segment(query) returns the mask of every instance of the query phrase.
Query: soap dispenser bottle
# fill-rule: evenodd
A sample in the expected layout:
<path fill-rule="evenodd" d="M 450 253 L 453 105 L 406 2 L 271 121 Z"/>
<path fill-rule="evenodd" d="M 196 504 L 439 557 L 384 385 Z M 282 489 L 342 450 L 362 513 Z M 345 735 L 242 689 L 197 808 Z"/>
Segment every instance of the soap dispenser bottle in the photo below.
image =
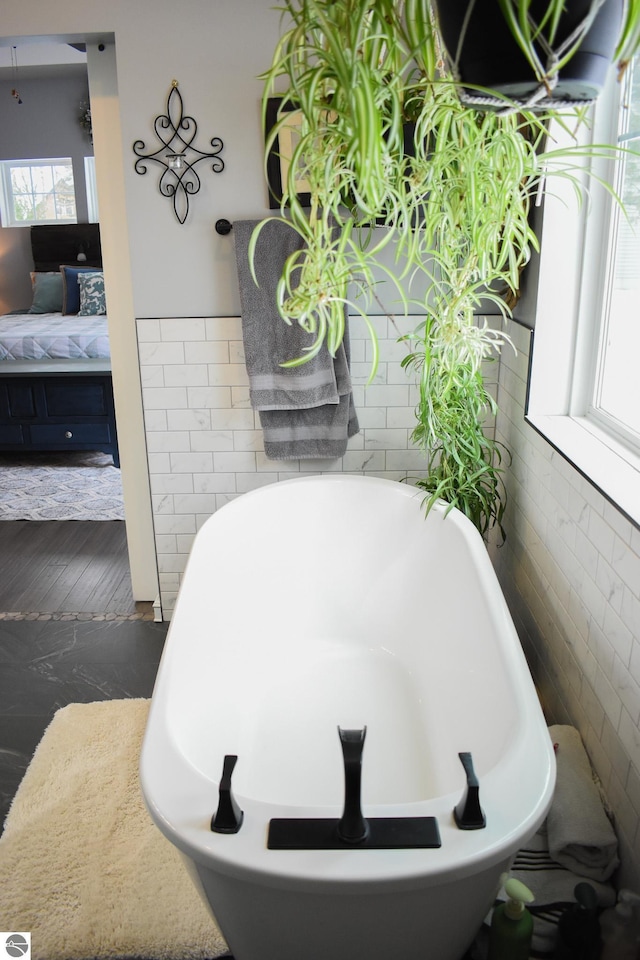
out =
<path fill-rule="evenodd" d="M 616 905 L 603 911 L 600 917 L 600 925 L 603 945 L 601 960 L 637 960 L 640 955 L 640 897 L 626 890 L 620 890 L 618 897 L 618 901 Z"/>
<path fill-rule="evenodd" d="M 528 888 L 518 880 L 503 873 L 501 881 L 508 898 L 506 902 L 494 908 L 490 930 L 489 941 L 488 960 L 529 960 L 530 950 L 533 931 L 533 919 L 525 904 L 533 902 L 534 896 Z"/>
<path fill-rule="evenodd" d="M 594 888 L 588 882 L 579 882 L 574 889 L 575 904 L 568 907 L 560 917 L 555 951 L 553 955 L 554 960 L 599 960 L 601 952 L 600 926 L 598 916 L 598 897 Z"/>

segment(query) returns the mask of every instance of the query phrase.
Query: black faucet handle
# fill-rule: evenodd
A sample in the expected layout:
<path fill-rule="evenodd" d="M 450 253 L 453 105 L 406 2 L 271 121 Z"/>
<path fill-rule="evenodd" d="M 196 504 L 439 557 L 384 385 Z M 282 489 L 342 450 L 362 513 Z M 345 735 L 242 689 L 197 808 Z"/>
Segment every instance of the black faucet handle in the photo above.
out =
<path fill-rule="evenodd" d="M 224 759 L 222 777 L 219 784 L 219 797 L 218 808 L 211 821 L 211 831 L 219 833 L 230 834 L 238 832 L 242 824 L 243 818 L 243 812 L 239 807 L 233 795 L 231 788 L 231 782 L 232 774 L 238 759 L 237 755 L 226 755 Z"/>
<path fill-rule="evenodd" d="M 479 782 L 474 770 L 471 752 L 462 752 L 458 754 L 465 771 L 466 777 L 466 787 L 462 799 L 454 809 L 454 818 L 459 829 L 466 830 L 483 829 L 486 825 L 486 818 L 481 808 L 479 798 Z"/>
<path fill-rule="evenodd" d="M 361 804 L 361 788 L 362 756 L 366 734 L 366 726 L 361 729 L 349 730 L 338 727 L 338 731 L 342 748 L 344 763 L 345 785 L 345 798 L 343 814 L 337 825 L 338 835 L 343 842 L 355 844 L 363 842 L 369 836 L 369 826 L 362 813 Z"/>

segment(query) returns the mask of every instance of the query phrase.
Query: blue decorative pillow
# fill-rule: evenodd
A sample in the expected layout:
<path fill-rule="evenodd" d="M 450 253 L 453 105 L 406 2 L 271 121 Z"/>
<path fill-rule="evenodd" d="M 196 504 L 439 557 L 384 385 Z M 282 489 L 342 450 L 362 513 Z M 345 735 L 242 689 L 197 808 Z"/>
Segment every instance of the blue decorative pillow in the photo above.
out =
<path fill-rule="evenodd" d="M 77 316 L 103 315 L 106 314 L 106 308 L 104 278 L 103 273 L 99 272 L 87 272 L 78 274 L 78 282 L 80 294 L 80 308 Z"/>
<path fill-rule="evenodd" d="M 102 272 L 96 270 L 96 267 L 80 267 L 63 265 L 59 268 L 62 276 L 63 290 L 63 295 L 62 314 L 77 314 L 80 308 L 80 293 L 78 281 L 79 274 L 89 272 Z"/>
<path fill-rule="evenodd" d="M 62 277 L 60 273 L 46 272 L 31 272 L 32 286 L 32 304 L 28 312 L 30 314 L 39 314 L 62 312 L 63 290 Z"/>

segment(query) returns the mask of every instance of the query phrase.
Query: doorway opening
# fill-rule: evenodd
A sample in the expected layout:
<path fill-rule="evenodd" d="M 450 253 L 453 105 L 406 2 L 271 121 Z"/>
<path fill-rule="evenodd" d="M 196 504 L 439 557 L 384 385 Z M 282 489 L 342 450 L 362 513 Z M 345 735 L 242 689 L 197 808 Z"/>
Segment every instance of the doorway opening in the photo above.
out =
<path fill-rule="evenodd" d="M 134 601 L 125 518 L 92 520 L 4 519 L 0 513 L 0 615 L 30 616 L 133 616 L 146 614 L 151 605 Z M 19 92 L 19 97 L 7 98 L 10 116 L 3 121 L 2 159 L 31 159 L 35 157 L 71 157 L 77 189 L 77 220 L 87 223 L 91 218 L 91 203 L 96 201 L 95 189 L 85 188 L 94 151 L 87 115 L 91 116 L 90 89 L 85 42 L 52 37 L 0 45 L 0 86 L 8 85 Z M 30 308 L 34 282 L 28 227 L 0 225 L 0 254 L 11 269 L 4 271 L 0 292 L 0 312 Z M 84 251 L 79 250 L 71 265 L 79 267 Z M 47 117 L 34 120 L 44 107 Z M 59 461 L 59 453 L 51 453 L 52 460 Z M 48 496 L 56 497 L 55 488 Z M 0 360 L 0 374 L 5 369 Z"/>

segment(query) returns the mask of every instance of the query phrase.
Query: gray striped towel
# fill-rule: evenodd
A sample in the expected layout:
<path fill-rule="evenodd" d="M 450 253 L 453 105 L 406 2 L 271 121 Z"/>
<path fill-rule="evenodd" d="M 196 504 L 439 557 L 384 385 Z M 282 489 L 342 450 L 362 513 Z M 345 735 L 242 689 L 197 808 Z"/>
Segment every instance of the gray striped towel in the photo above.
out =
<path fill-rule="evenodd" d="M 348 439 L 360 431 L 352 396 L 347 315 L 345 310 L 345 337 L 334 359 L 325 346 L 311 359 L 300 367 L 282 368 L 283 362 L 302 356 L 313 340 L 297 323 L 286 324 L 277 309 L 277 287 L 286 258 L 303 247 L 302 237 L 282 220 L 271 220 L 263 227 L 254 253 L 258 287 L 251 274 L 248 253 L 251 236 L 259 221 L 235 221 L 234 226 L 235 246 L 241 305 L 243 338 L 252 407 L 259 412 L 267 458 L 282 460 L 316 458 L 339 458 L 345 453 Z"/>

